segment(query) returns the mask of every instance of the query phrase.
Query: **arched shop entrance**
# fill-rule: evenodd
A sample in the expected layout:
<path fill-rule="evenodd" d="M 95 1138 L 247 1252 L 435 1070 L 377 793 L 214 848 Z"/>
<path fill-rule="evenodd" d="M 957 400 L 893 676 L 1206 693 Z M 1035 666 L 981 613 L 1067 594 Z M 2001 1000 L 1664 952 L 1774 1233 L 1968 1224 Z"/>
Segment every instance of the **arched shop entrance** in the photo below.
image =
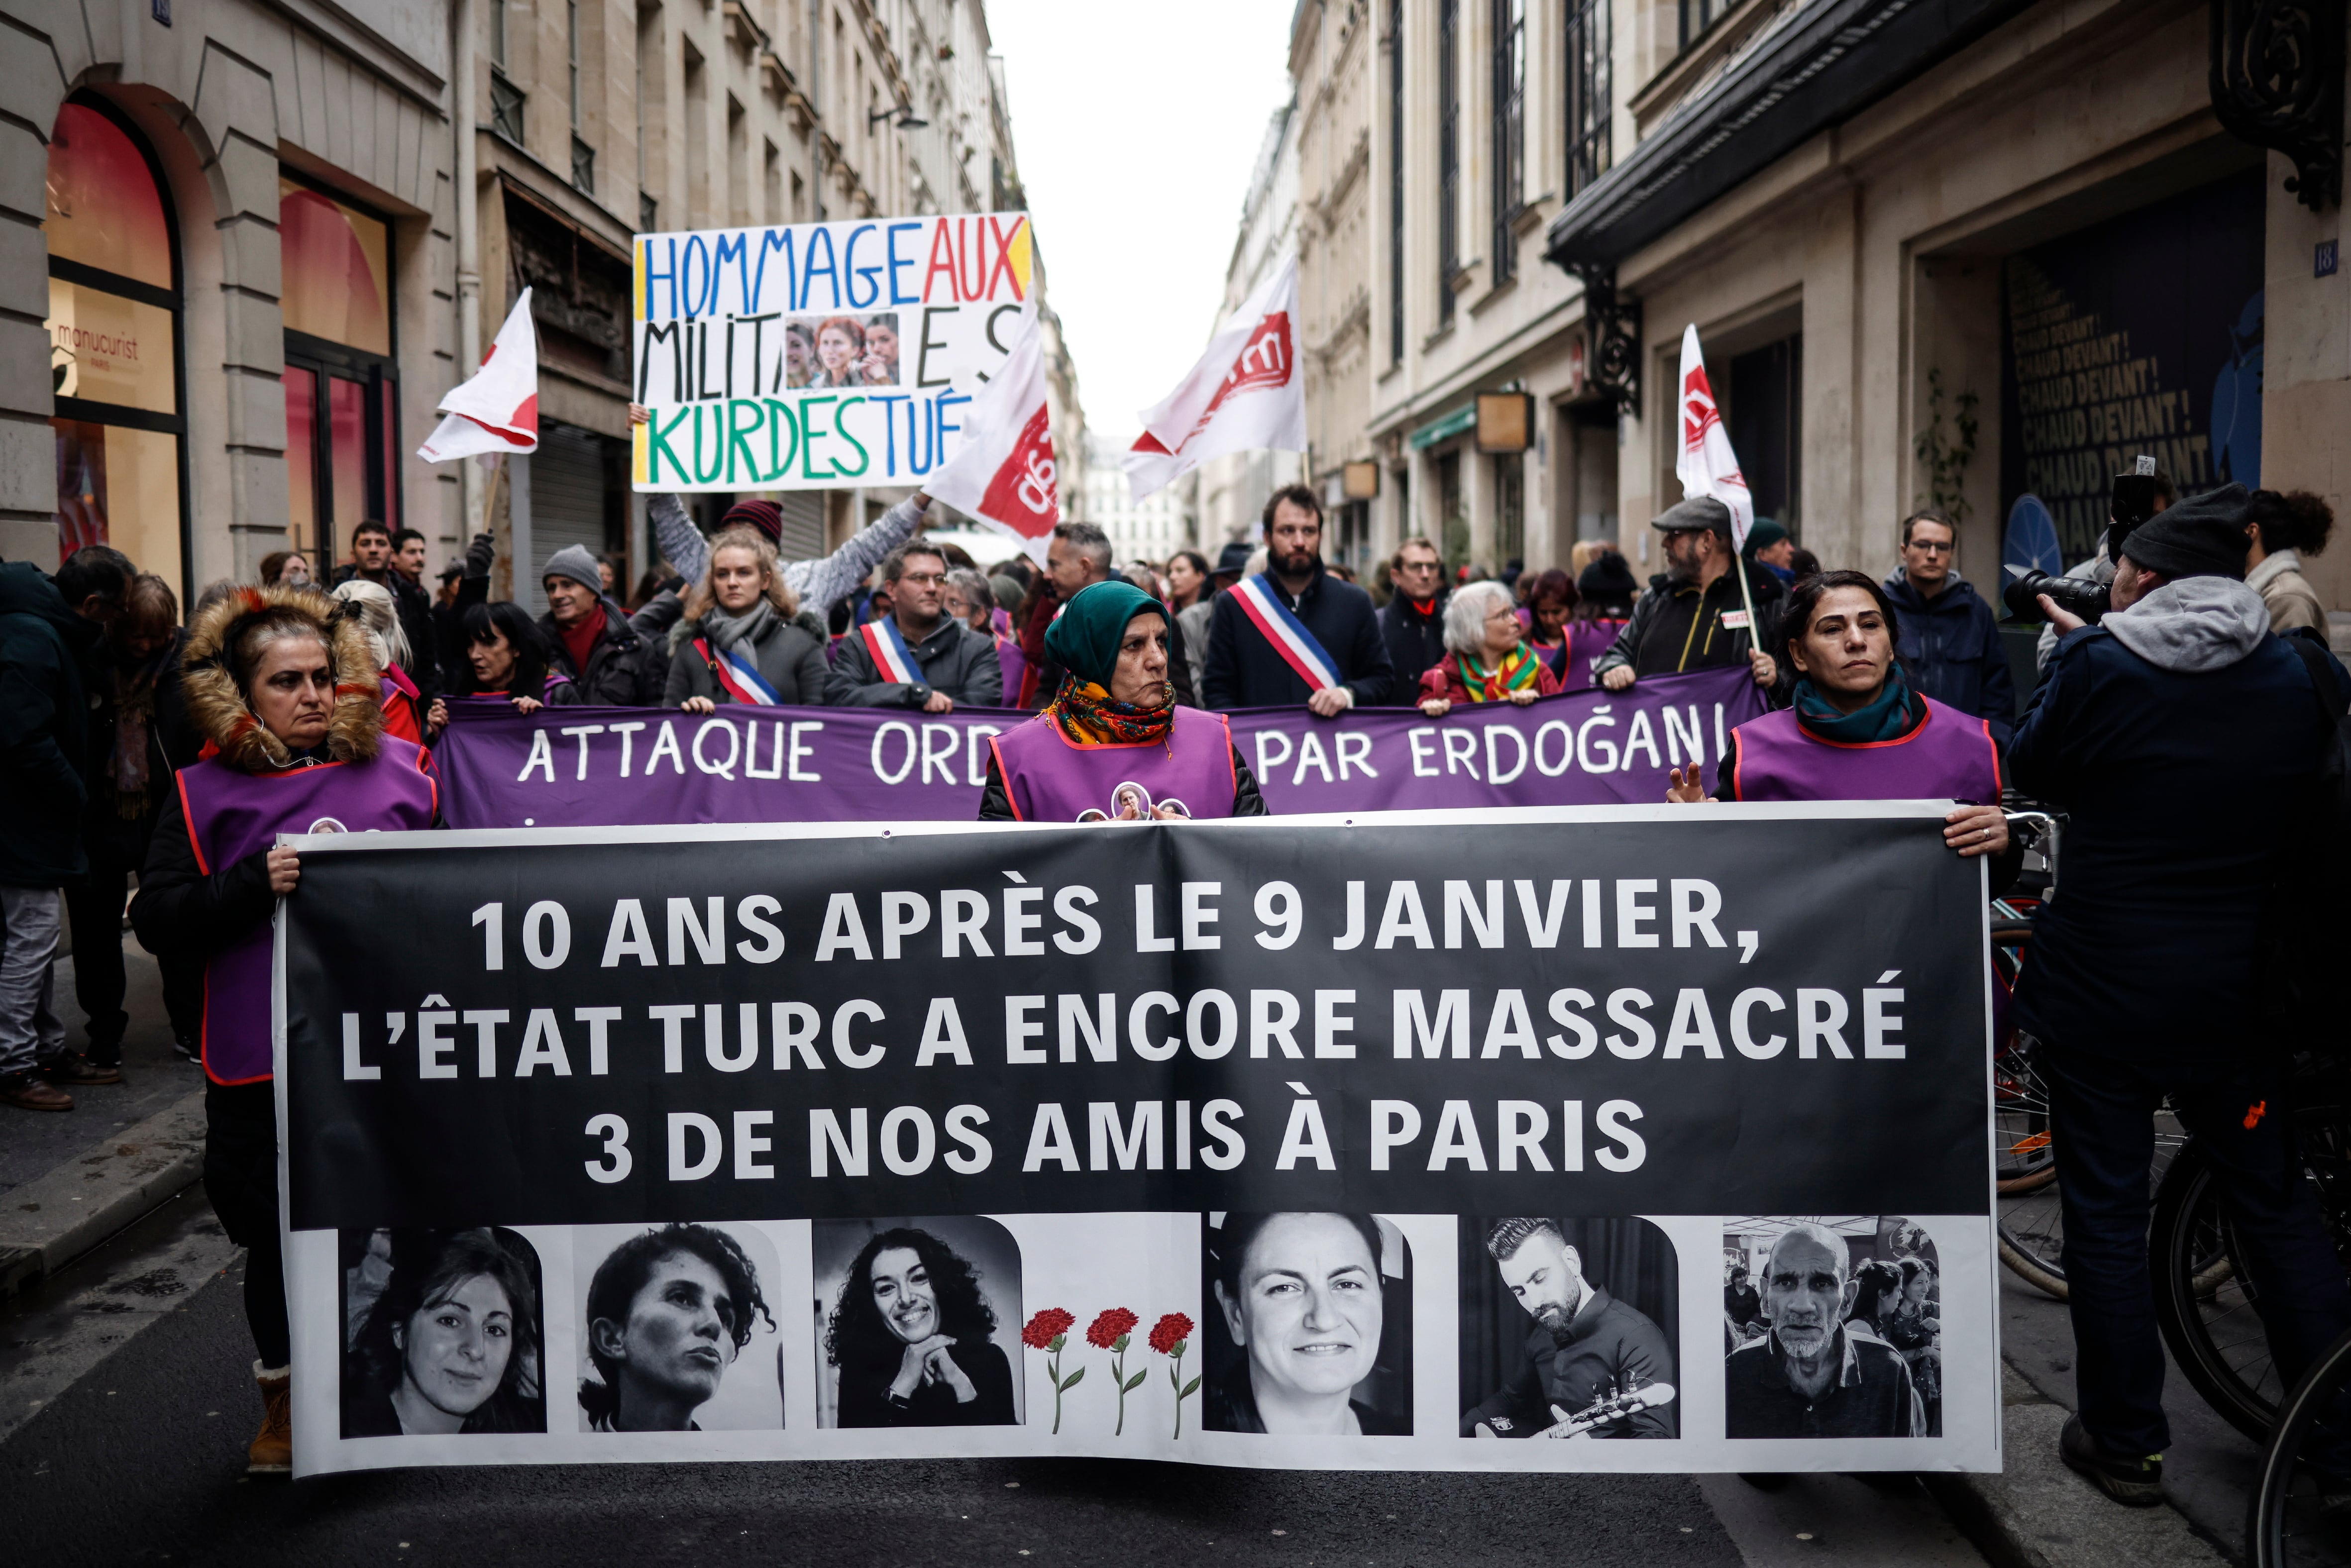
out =
<path fill-rule="evenodd" d="M 91 95 L 76 95 L 58 110 L 48 148 L 44 228 L 49 257 L 48 334 L 57 471 L 56 520 L 60 558 L 88 544 L 107 544 L 124 552 L 141 570 L 161 576 L 188 602 L 185 384 L 182 344 L 183 285 L 176 223 L 160 166 L 146 141 L 112 106 Z"/>

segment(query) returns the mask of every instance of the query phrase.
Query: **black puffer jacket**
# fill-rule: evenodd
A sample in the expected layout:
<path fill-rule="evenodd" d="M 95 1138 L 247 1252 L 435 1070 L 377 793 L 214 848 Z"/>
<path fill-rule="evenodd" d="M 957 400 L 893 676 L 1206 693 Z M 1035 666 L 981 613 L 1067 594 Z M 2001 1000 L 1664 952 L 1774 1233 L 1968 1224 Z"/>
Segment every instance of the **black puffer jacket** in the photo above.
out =
<path fill-rule="evenodd" d="M 80 834 L 89 744 L 86 664 L 99 637 L 99 628 L 68 607 L 48 578 L 27 562 L 0 563 L 0 885 L 54 888 L 88 869 Z"/>
<path fill-rule="evenodd" d="M 540 617 L 538 625 L 555 650 L 557 665 L 580 689 L 581 703 L 591 706 L 654 706 L 660 701 L 667 675 L 667 652 L 637 631 L 624 610 L 608 596 L 601 601 L 606 625 L 590 653 L 585 670 L 574 667 L 560 627 L 551 613 Z"/>

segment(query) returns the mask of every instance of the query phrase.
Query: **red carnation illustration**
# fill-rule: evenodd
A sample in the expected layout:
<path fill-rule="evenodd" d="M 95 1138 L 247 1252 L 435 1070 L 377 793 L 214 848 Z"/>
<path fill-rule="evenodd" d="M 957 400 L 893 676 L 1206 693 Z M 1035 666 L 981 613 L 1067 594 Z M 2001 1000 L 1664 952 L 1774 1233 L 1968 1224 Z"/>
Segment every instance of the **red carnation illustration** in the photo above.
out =
<path fill-rule="evenodd" d="M 1051 1343 L 1064 1336 L 1075 1321 L 1074 1315 L 1061 1309 L 1052 1308 L 1040 1311 L 1031 1318 L 1021 1333 L 1022 1341 L 1028 1347 L 1042 1350 L 1057 1348 Z"/>
<path fill-rule="evenodd" d="M 1148 1342 L 1155 1352 L 1170 1356 L 1169 1379 L 1176 1395 L 1176 1413 L 1173 1437 L 1180 1438 L 1183 1401 L 1199 1388 L 1200 1377 L 1195 1376 L 1187 1383 L 1182 1379 L 1181 1363 L 1195 1326 L 1192 1319 L 1183 1313 L 1168 1313 L 1160 1318 L 1151 1332 Z"/>
<path fill-rule="evenodd" d="M 1123 1346 L 1116 1343 L 1125 1338 L 1140 1320 L 1136 1313 L 1123 1308 L 1114 1308 L 1102 1311 L 1087 1329 L 1088 1343 L 1096 1348 L 1110 1350 L 1123 1350 Z"/>
<path fill-rule="evenodd" d="M 1023 1328 L 1021 1337 L 1025 1345 L 1050 1353 L 1048 1370 L 1056 1393 L 1053 1431 L 1057 1436 L 1061 1417 L 1063 1394 L 1082 1379 L 1085 1370 L 1082 1366 L 1064 1379 L 1060 1371 L 1060 1354 L 1065 1346 L 1067 1332 L 1076 1322 L 1074 1315 L 1058 1307 L 1039 1311 Z"/>
<path fill-rule="evenodd" d="M 1193 1333 L 1195 1325 L 1189 1316 L 1180 1313 L 1169 1313 L 1161 1317 L 1151 1332 L 1148 1342 L 1154 1351 L 1163 1354 L 1181 1354 L 1181 1348 Z"/>
<path fill-rule="evenodd" d="M 1123 1308 L 1103 1310 L 1087 1329 L 1089 1344 L 1113 1352 L 1113 1374 L 1119 1388 L 1119 1412 L 1114 1436 L 1123 1435 L 1124 1398 L 1127 1394 L 1143 1383 L 1147 1374 L 1141 1371 L 1129 1377 L 1123 1372 L 1123 1357 L 1130 1343 L 1131 1333 L 1139 1322 L 1138 1314 Z"/>

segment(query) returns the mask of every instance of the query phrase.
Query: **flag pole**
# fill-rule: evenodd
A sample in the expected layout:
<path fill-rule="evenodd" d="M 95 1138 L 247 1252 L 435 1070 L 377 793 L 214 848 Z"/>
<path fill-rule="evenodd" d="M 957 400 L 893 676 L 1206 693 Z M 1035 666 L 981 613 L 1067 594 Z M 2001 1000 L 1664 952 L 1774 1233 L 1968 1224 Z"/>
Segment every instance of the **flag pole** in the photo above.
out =
<path fill-rule="evenodd" d="M 498 483 L 503 475 L 505 451 L 493 454 L 490 480 L 486 487 L 484 510 L 478 532 L 486 533 L 493 531 L 492 523 Z"/>
<path fill-rule="evenodd" d="M 1743 547 L 1735 542 L 1731 560 L 1731 569 L 1737 576 L 1748 623 L 1747 629 L 1751 651 L 1760 648 L 1760 627 L 1757 623 L 1749 580 L 1744 569 L 1744 557 Z"/>

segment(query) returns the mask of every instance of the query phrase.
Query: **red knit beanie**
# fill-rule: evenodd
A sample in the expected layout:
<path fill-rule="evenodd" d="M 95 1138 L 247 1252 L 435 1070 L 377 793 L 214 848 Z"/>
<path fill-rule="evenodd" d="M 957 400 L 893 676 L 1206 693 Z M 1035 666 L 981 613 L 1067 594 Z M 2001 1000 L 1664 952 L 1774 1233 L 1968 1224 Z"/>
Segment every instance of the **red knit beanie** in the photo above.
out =
<path fill-rule="evenodd" d="M 772 541 L 779 542 L 781 524 L 780 507 L 775 502 L 758 499 L 746 499 L 736 503 L 723 515 L 720 525 L 721 531 L 736 526 L 747 526 L 756 528 Z"/>

